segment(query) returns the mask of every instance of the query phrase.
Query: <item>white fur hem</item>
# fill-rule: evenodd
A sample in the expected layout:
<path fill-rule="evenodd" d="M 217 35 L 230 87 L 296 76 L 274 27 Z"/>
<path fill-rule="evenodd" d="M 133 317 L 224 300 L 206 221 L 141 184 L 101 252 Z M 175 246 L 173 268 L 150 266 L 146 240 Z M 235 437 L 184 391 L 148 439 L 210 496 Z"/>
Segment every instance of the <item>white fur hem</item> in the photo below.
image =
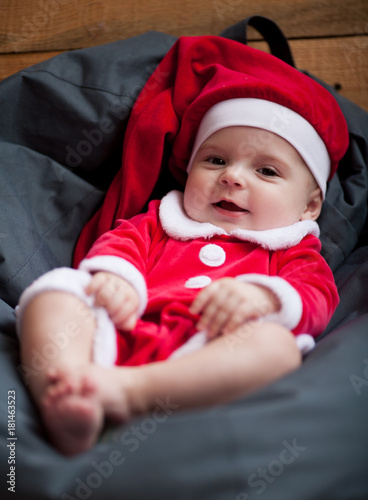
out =
<path fill-rule="evenodd" d="M 122 258 L 115 256 L 104 255 L 82 260 L 78 268 L 83 271 L 92 272 L 104 271 L 113 273 L 129 282 L 134 287 L 138 294 L 140 303 L 138 314 L 140 317 L 144 312 L 147 305 L 147 291 L 146 282 L 143 276 L 134 265 Z"/>
<path fill-rule="evenodd" d="M 181 346 L 173 352 L 169 358 L 169 360 L 177 359 L 192 353 L 204 347 L 207 343 L 207 336 L 205 332 L 202 331 L 197 333 Z M 302 355 L 305 355 L 313 349 L 315 345 L 315 342 L 312 336 L 308 334 L 300 334 L 295 337 L 296 344 Z"/>
<path fill-rule="evenodd" d="M 196 351 L 203 347 L 207 342 L 207 337 L 206 332 L 202 331 L 196 333 L 170 355 L 169 359 L 175 359 L 179 358 Z"/>
<path fill-rule="evenodd" d="M 314 348 L 316 343 L 314 339 L 311 335 L 307 334 L 300 334 L 295 337 L 295 339 L 298 347 L 302 354 L 305 355 L 309 352 Z"/>
<path fill-rule="evenodd" d="M 295 328 L 299 323 L 302 317 L 303 305 L 299 293 L 285 280 L 276 276 L 270 276 L 258 274 L 246 274 L 235 277 L 241 281 L 261 285 L 271 290 L 276 296 L 280 302 L 281 308 L 279 312 L 270 314 L 263 316 L 262 314 L 262 319 L 268 321 L 274 321 L 291 330 Z M 262 308 L 262 304 L 260 304 L 260 308 Z"/>
<path fill-rule="evenodd" d="M 107 367 L 115 365 L 117 355 L 116 334 L 116 330 L 105 309 L 93 307 L 93 297 L 86 294 L 85 290 L 91 278 L 90 274 L 86 272 L 69 268 L 57 268 L 43 275 L 31 284 L 23 293 L 20 298 L 19 304 L 16 309 L 16 323 L 17 333 L 20 338 L 21 334 L 21 329 L 23 314 L 26 308 L 35 297 L 41 293 L 52 291 L 61 291 L 72 294 L 82 300 L 90 309 L 94 313 L 97 327 L 95 333 L 92 358 L 95 363 Z M 82 315 L 86 312 L 81 309 L 75 313 Z M 69 333 L 61 332 L 64 341 L 64 337 Z"/>

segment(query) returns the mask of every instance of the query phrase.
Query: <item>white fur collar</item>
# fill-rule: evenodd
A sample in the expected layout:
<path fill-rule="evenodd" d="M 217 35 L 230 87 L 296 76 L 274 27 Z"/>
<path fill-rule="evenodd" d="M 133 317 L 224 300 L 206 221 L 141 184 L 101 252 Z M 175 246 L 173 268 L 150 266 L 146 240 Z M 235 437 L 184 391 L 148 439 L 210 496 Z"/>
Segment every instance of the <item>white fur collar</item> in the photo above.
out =
<path fill-rule="evenodd" d="M 200 238 L 210 238 L 214 236 L 223 235 L 233 236 L 241 240 L 255 243 L 269 250 L 277 250 L 289 248 L 299 243 L 306 235 L 311 234 L 318 237 L 320 233 L 318 224 L 314 221 L 307 220 L 298 222 L 287 227 L 260 231 L 237 229 L 228 233 L 223 229 L 210 223 L 203 223 L 195 221 L 189 218 L 184 210 L 183 203 L 183 193 L 176 191 L 171 191 L 161 201 L 159 214 L 161 223 L 166 233 L 171 237 L 177 240 L 185 241 Z"/>

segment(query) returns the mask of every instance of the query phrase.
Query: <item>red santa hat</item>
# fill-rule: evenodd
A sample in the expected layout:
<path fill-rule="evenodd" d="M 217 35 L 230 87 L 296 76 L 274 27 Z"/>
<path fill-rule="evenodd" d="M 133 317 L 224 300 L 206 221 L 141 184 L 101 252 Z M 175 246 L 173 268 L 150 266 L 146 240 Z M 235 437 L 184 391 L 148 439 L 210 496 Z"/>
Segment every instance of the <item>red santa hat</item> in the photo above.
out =
<path fill-rule="evenodd" d="M 135 102 L 129 121 L 124 140 L 122 166 L 109 189 L 102 207 L 84 229 L 78 242 L 75 255 L 75 266 L 83 258 L 91 245 L 100 234 L 112 228 L 116 219 L 130 217 L 142 211 L 151 196 L 160 175 L 169 169 L 177 181 L 184 185 L 187 177 L 187 169 L 197 133 L 203 118 L 210 108 L 225 100 L 243 98 L 256 100 L 258 112 L 261 114 L 262 102 L 275 103 L 270 117 L 280 118 L 280 123 L 288 120 L 291 114 L 300 116 L 293 138 L 288 134 L 289 140 L 298 145 L 317 180 L 322 184 L 333 175 L 348 145 L 347 125 L 338 104 L 329 92 L 311 78 L 268 53 L 254 49 L 232 40 L 214 36 L 180 37 L 152 74 Z M 308 150 L 308 141 L 302 137 L 306 133 L 313 135 L 312 145 Z M 318 142 L 321 159 L 312 150 Z M 296 121 L 288 127 L 290 133 Z M 253 110 L 253 116 L 257 116 L 257 111 Z M 317 134 L 310 133 L 313 128 Z M 262 128 L 266 127 L 263 119 Z"/>
<path fill-rule="evenodd" d="M 223 128 L 234 126 L 249 126 L 263 129 L 275 133 L 288 141 L 299 153 L 311 171 L 324 197 L 325 195 L 327 181 L 330 176 L 331 163 L 326 145 L 310 123 L 298 113 L 275 102 L 263 99 L 245 98 L 236 98 L 222 101 L 216 104 L 207 111 L 200 124 L 196 137 L 187 169 L 188 174 L 191 169 L 193 161 L 201 145 L 213 134 Z"/>

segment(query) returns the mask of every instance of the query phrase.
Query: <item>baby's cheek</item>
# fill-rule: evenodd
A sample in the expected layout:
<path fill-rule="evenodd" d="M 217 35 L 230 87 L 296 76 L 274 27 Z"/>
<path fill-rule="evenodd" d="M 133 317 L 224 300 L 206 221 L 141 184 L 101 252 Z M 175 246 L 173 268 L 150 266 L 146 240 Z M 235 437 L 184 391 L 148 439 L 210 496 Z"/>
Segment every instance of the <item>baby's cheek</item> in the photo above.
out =
<path fill-rule="evenodd" d="M 202 191 L 196 187 L 185 193 L 184 200 L 184 208 L 188 216 L 196 221 L 199 215 L 204 209 L 207 203 L 206 197 L 203 191 Z"/>

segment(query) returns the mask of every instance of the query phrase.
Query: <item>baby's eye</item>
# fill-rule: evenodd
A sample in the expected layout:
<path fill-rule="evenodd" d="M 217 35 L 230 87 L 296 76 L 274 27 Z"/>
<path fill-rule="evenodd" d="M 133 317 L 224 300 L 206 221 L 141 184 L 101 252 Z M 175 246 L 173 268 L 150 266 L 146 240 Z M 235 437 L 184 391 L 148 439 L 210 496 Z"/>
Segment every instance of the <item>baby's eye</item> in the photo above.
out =
<path fill-rule="evenodd" d="M 259 169 L 258 168 L 258 172 L 264 176 L 269 177 L 277 176 L 279 175 L 277 171 L 274 168 L 270 167 L 263 167 Z"/>
<path fill-rule="evenodd" d="M 206 158 L 206 162 L 207 162 L 214 165 L 222 166 L 226 164 L 225 160 L 223 158 L 216 156 L 211 156 Z"/>

